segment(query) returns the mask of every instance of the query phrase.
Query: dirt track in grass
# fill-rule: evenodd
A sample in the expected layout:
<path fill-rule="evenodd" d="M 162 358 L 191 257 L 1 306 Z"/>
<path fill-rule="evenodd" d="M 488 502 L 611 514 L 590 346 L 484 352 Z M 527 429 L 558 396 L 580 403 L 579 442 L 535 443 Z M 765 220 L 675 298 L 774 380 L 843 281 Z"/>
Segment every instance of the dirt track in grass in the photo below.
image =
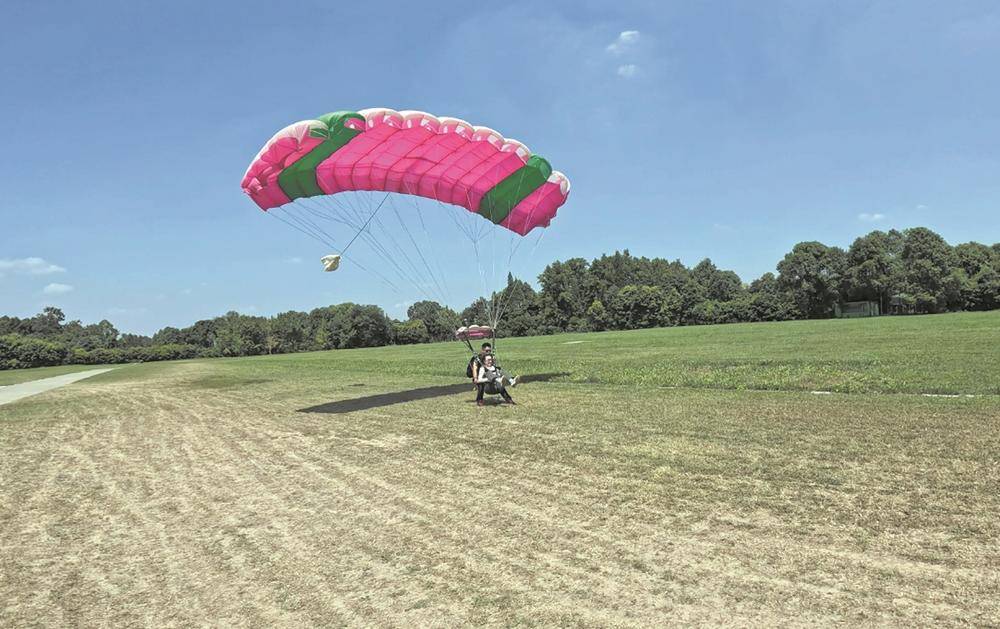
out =
<path fill-rule="evenodd" d="M 321 389 L 320 383 L 286 378 L 287 363 L 259 359 L 147 366 L 96 378 L 11 405 L 0 426 L 0 626 L 197 625 L 283 626 L 512 624 L 649 625 L 669 620 L 713 624 L 990 624 L 1000 622 L 998 527 L 1000 405 L 994 400 L 933 400 L 908 396 L 848 396 L 849 402 L 805 394 L 633 389 L 541 383 L 518 388 L 520 407 L 475 408 L 468 393 L 339 415 L 297 413 L 296 408 L 366 394 L 374 387 Z M 380 381 L 376 393 L 405 389 L 403 383 Z"/>

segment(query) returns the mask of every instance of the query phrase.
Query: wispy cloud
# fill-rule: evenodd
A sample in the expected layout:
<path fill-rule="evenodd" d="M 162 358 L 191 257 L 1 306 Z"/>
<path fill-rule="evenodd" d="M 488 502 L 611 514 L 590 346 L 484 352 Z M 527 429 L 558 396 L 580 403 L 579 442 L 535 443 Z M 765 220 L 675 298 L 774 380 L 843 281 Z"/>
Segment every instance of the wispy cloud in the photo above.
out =
<path fill-rule="evenodd" d="M 300 264 L 303 262 L 303 258 L 296 256 L 295 257 L 291 257 L 286 259 L 286 262 L 292 264 Z"/>
<path fill-rule="evenodd" d="M 181 296 L 182 295 L 191 295 L 193 291 L 192 290 L 191 288 L 185 288 L 180 291 Z"/>
<path fill-rule="evenodd" d="M 717 230 L 729 232 L 733 231 L 733 227 L 731 225 L 720 223 L 713 223 L 712 227 Z"/>
<path fill-rule="evenodd" d="M 636 30 L 627 30 L 621 32 L 615 40 L 610 44 L 606 46 L 606 51 L 614 55 L 622 55 L 634 47 L 639 40 L 640 36 L 640 32 Z"/>
<path fill-rule="evenodd" d="M 883 214 L 879 213 L 861 213 L 856 217 L 860 220 L 864 222 L 876 222 L 881 221 L 887 217 Z"/>
<path fill-rule="evenodd" d="M 617 68 L 617 75 L 624 78 L 632 78 L 637 74 L 638 70 L 638 66 L 634 64 L 625 64 L 621 65 Z"/>
<path fill-rule="evenodd" d="M 108 315 L 126 315 L 143 314 L 147 312 L 147 308 L 143 307 L 130 308 L 112 307 L 107 310 Z"/>
<path fill-rule="evenodd" d="M 49 262 L 39 257 L 25 257 L 27 258 L 7 259 L 0 259 L 0 277 L 6 272 L 35 275 L 41 275 L 66 272 L 66 269 L 60 266 Z"/>
<path fill-rule="evenodd" d="M 67 284 L 57 283 L 50 283 L 44 287 L 42 292 L 47 295 L 60 295 L 70 292 L 75 288 L 72 286 Z"/>
<path fill-rule="evenodd" d="M 630 60 L 635 58 L 635 50 L 640 39 L 640 32 L 636 30 L 628 30 L 620 32 L 616 39 L 605 47 L 605 52 L 615 57 L 628 57 Z M 619 63 L 616 69 L 616 74 L 620 77 L 626 79 L 630 79 L 638 75 L 640 68 L 635 62 L 630 63 Z"/>
<path fill-rule="evenodd" d="M 929 209 L 929 206 L 924 204 L 918 204 L 916 207 L 917 210 L 924 210 Z"/>

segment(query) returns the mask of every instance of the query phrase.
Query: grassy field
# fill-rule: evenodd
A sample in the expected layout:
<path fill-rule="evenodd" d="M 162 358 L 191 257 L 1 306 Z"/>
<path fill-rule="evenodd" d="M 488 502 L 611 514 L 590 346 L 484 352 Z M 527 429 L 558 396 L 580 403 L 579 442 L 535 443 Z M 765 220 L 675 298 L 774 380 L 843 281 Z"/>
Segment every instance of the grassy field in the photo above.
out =
<path fill-rule="evenodd" d="M 515 389 L 518 406 L 475 407 L 471 389 L 446 389 L 462 379 L 465 356 L 458 343 L 129 366 L 0 408 L 0 626 L 133 625 L 528 625 L 779 624 L 1000 625 L 1000 389 L 1000 313 L 905 318 L 720 326 L 500 341 L 504 364 L 520 373 L 550 376 Z M 306 409 L 343 410 L 345 400 L 432 387 L 436 397 L 348 412 L 299 412 Z M 920 393 L 970 394 L 977 397 L 926 397 Z"/>

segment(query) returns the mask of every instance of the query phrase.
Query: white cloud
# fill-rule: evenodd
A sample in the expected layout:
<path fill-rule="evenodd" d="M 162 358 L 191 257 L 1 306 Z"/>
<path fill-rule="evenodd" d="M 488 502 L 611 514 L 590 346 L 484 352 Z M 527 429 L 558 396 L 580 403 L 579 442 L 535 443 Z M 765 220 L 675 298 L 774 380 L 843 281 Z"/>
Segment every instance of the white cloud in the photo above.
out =
<path fill-rule="evenodd" d="M 638 66 L 634 64 L 625 64 L 618 67 L 617 72 L 618 76 L 625 78 L 632 78 L 637 74 L 638 70 Z"/>
<path fill-rule="evenodd" d="M 108 315 L 127 315 L 142 314 L 147 312 L 146 307 L 128 308 L 112 307 L 107 310 Z"/>
<path fill-rule="evenodd" d="M 627 30 L 621 32 L 618 36 L 615 41 L 610 44 L 606 47 L 606 51 L 617 56 L 623 54 L 633 47 L 638 41 L 640 37 L 639 31 L 635 30 Z"/>
<path fill-rule="evenodd" d="M 191 288 L 185 288 L 180 291 L 181 296 L 182 295 L 191 295 L 193 291 L 192 290 Z"/>
<path fill-rule="evenodd" d="M 733 231 L 733 227 L 731 225 L 720 223 L 713 223 L 713 228 L 720 231 L 726 231 L 728 232 Z"/>
<path fill-rule="evenodd" d="M 50 283 L 43 288 L 43 293 L 47 295 L 58 295 L 67 293 L 73 291 L 73 286 L 59 283 Z"/>
<path fill-rule="evenodd" d="M 40 275 L 65 272 L 66 268 L 50 263 L 39 257 L 26 257 L 28 258 L 10 259 L 0 259 L 0 275 L 5 271 L 35 275 Z"/>
<path fill-rule="evenodd" d="M 300 264 L 304 261 L 301 257 L 295 256 L 296 257 L 291 257 L 286 260 L 287 263 L 294 264 Z"/>
<path fill-rule="evenodd" d="M 924 204 L 918 204 L 916 207 L 917 210 L 924 210 L 929 209 L 929 206 L 928 206 Z"/>
<path fill-rule="evenodd" d="M 886 218 L 885 214 L 877 213 L 861 213 L 856 217 L 860 220 L 866 222 L 877 222 L 882 220 Z"/>

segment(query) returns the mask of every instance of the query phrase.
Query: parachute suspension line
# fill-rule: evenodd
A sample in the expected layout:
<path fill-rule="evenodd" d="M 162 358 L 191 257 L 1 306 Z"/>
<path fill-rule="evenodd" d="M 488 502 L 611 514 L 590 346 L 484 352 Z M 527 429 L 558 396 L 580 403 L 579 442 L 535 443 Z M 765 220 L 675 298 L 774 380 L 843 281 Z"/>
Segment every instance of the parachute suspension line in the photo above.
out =
<path fill-rule="evenodd" d="M 318 240 L 324 244 L 327 244 L 321 237 L 306 230 L 278 215 L 276 211 L 282 208 L 272 208 L 271 211 L 264 212 L 268 215 L 280 221 L 302 233 L 310 237 Z"/>
<path fill-rule="evenodd" d="M 287 210 L 287 208 L 282 208 L 285 212 L 285 216 L 291 221 L 298 225 L 301 229 L 329 247 L 330 246 L 335 246 L 330 240 L 328 235 L 319 230 L 305 221 L 298 215 Z"/>
<path fill-rule="evenodd" d="M 414 283 L 418 289 L 431 299 L 440 299 L 444 292 L 437 285 L 438 295 L 431 296 L 424 288 L 430 288 L 430 284 L 437 284 L 437 279 L 431 274 L 430 280 L 407 250 L 406 244 L 401 244 L 382 221 L 382 217 L 375 218 L 375 223 L 410 268 L 417 279 Z M 409 230 L 401 219 L 395 205 L 390 197 L 389 204 L 392 208 L 404 231 Z M 423 255 L 413 238 L 407 234 L 413 246 L 414 253 L 423 260 Z"/>
<path fill-rule="evenodd" d="M 287 216 L 304 228 L 299 230 L 314 237 L 328 246 L 337 249 L 334 238 L 310 221 L 304 217 L 288 211 L 286 206 L 284 209 Z M 348 260 L 363 271 L 371 273 L 378 277 L 395 291 L 399 293 L 399 289 L 393 282 L 377 271 L 370 270 L 354 258 L 349 258 L 342 253 L 343 259 Z M 283 221 L 290 225 L 297 226 L 287 221 Z M 280 216 L 274 215 L 281 220 Z"/>
<path fill-rule="evenodd" d="M 375 254 L 379 256 L 390 266 L 394 268 L 399 277 L 415 288 L 425 299 L 440 300 L 447 300 L 441 281 L 431 272 L 430 282 L 412 255 L 397 239 L 393 230 L 388 229 L 382 219 L 379 207 L 374 207 L 374 195 L 357 193 L 346 195 L 316 198 L 326 204 L 321 211 L 325 218 L 345 225 L 357 232 L 356 236 L 364 239 Z M 386 193 L 388 202 L 398 214 L 392 194 Z M 422 252 L 410 234 L 416 255 L 421 256 Z M 359 197 L 353 201 L 347 200 L 355 194 Z M 402 226 L 404 230 L 408 229 L 404 222 Z M 359 205 L 368 207 L 360 210 Z M 401 216 L 397 216 L 397 220 L 401 220 Z M 387 201 L 384 197 L 382 204 Z"/>
<path fill-rule="evenodd" d="M 390 193 L 386 193 L 385 196 L 362 226 L 360 231 L 357 232 L 348 243 L 346 247 L 343 249 L 342 254 L 346 252 L 358 237 L 367 228 L 371 221 L 375 217 L 382 206 L 388 198 Z"/>
<path fill-rule="evenodd" d="M 435 249 L 431 242 L 430 234 L 423 216 L 423 212 L 415 197 L 408 195 L 403 196 L 410 201 L 417 213 L 424 235 L 424 240 L 427 250 L 433 252 Z M 446 297 L 446 302 L 452 302 L 451 294 L 447 284 L 444 280 L 445 275 L 440 263 L 440 257 L 434 254 L 433 259 L 438 272 L 438 275 L 441 279 L 445 289 Z"/>
<path fill-rule="evenodd" d="M 300 227 L 295 223 L 280 216 L 274 212 L 285 208 L 273 208 L 269 211 L 265 212 L 267 215 L 271 216 L 306 235 L 311 237 L 328 246 L 332 246 L 331 243 L 326 242 L 322 237 L 318 235 Z M 355 260 L 350 259 L 351 263 L 361 269 L 362 271 L 371 273 L 376 276 L 394 291 L 400 295 L 400 289 L 392 282 L 382 274 L 374 270 L 370 270 Z M 289 219 L 295 216 L 286 210 L 284 210 Z M 347 256 L 343 256 L 343 259 L 348 260 Z"/>
<path fill-rule="evenodd" d="M 336 246 L 336 239 L 307 216 L 299 215 L 295 215 L 295 218 L 301 223 L 307 225 L 316 232 L 323 235 L 330 242 L 331 246 Z M 303 210 L 309 211 L 304 206 Z"/>
<path fill-rule="evenodd" d="M 426 299 L 435 299 L 433 295 L 427 292 L 420 279 L 421 274 L 405 251 L 401 249 L 393 236 L 386 229 L 379 218 L 375 218 L 371 229 L 363 234 L 364 239 L 379 256 L 395 268 L 398 274 L 421 293 Z M 390 241 L 404 263 L 409 266 L 412 271 L 401 267 L 395 256 L 373 232 L 375 227 L 380 227 L 385 234 L 386 238 Z"/>
<path fill-rule="evenodd" d="M 405 247 L 401 245 L 382 221 L 380 217 L 376 217 L 372 226 L 372 232 L 376 228 L 380 229 L 391 245 L 392 250 L 397 254 L 412 271 L 412 275 L 406 274 L 410 283 L 428 299 L 441 300 L 443 293 L 437 280 L 432 276 L 432 282 L 426 282 L 426 277 Z M 390 261 L 394 261 L 394 256 L 388 252 L 374 236 L 366 234 L 366 239 L 372 244 L 378 243 L 378 248 Z M 427 291 L 430 283 L 436 284 L 438 288 L 438 295 Z M 398 215 L 391 194 L 388 201 Z M 422 255 L 419 249 L 414 242 L 414 248 L 417 254 Z M 404 231 L 407 226 L 403 225 Z"/>
<path fill-rule="evenodd" d="M 428 263 L 421 249 L 416 242 L 412 234 L 400 215 L 398 209 L 392 201 L 390 201 L 390 206 L 400 225 L 403 229 L 410 241 L 413 247 L 427 271 L 432 281 L 436 286 L 440 294 L 444 297 L 446 292 Z"/>
<path fill-rule="evenodd" d="M 529 259 L 533 259 L 538 248 L 545 234 L 545 230 L 541 230 L 528 256 Z M 508 295 L 504 304 L 501 310 L 500 317 L 502 317 L 510 303 L 510 296 Z M 524 241 L 522 240 L 518 241 L 515 251 L 520 247 L 520 244 Z M 513 252 L 510 257 L 513 258 Z"/>

